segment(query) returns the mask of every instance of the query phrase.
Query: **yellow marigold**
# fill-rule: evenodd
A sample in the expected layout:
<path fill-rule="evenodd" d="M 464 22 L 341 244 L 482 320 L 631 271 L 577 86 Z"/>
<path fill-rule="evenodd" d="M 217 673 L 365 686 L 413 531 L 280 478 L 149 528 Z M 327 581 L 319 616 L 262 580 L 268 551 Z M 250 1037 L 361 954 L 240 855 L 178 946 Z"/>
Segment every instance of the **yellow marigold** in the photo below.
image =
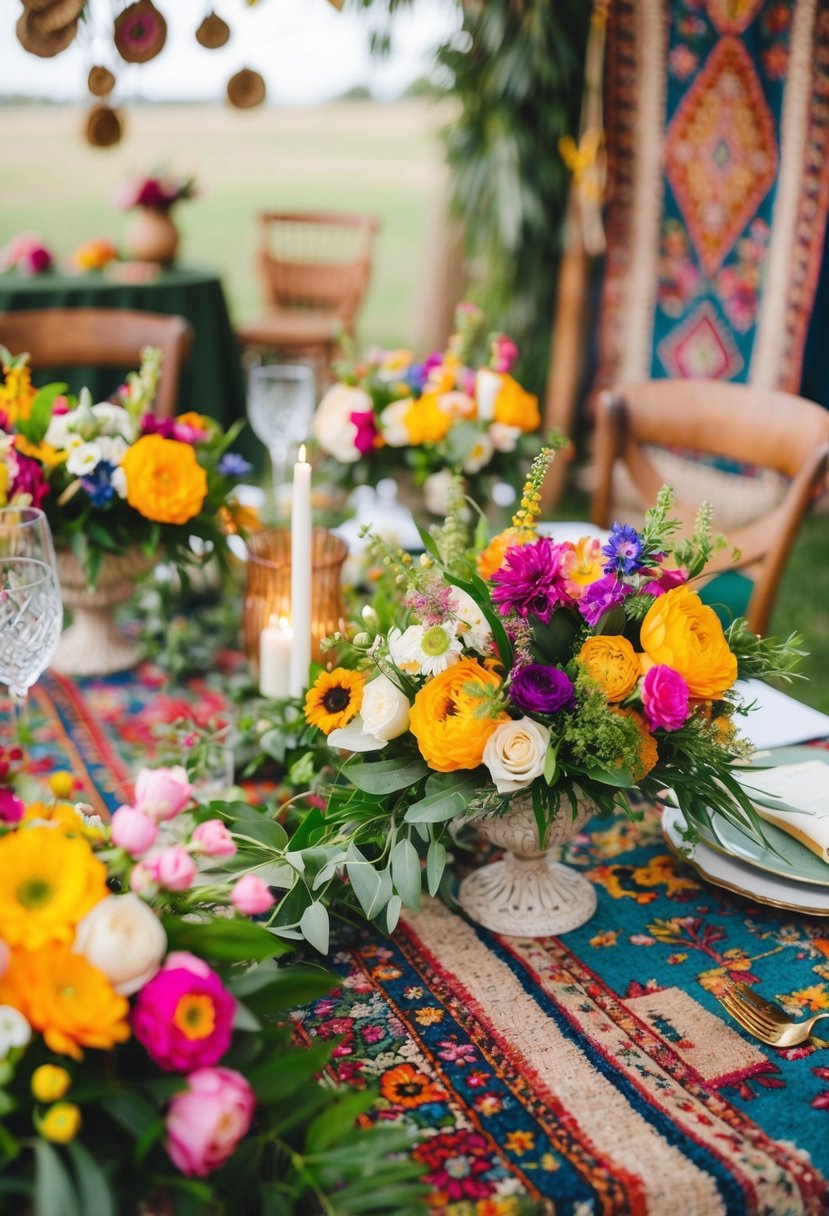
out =
<path fill-rule="evenodd" d="M 466 657 L 432 679 L 417 693 L 411 711 L 409 728 L 416 739 L 422 756 L 433 770 L 444 772 L 476 768 L 481 764 L 484 749 L 489 738 L 499 723 L 509 719 L 504 711 L 490 717 L 486 708 L 486 690 L 500 688 L 501 679 L 476 661 Z"/>
<path fill-rule="evenodd" d="M 634 689 L 640 676 L 639 659 L 629 641 L 621 635 L 599 635 L 587 639 L 580 650 L 578 657 L 592 679 L 601 686 L 609 702 L 614 703 L 624 700 Z"/>
<path fill-rule="evenodd" d="M 150 434 L 142 437 L 128 449 L 122 461 L 127 483 L 127 502 L 146 518 L 161 523 L 184 524 L 200 513 L 207 491 L 207 479 L 205 471 L 198 463 L 193 448 L 188 444 L 164 438 L 157 434 Z"/>
<path fill-rule="evenodd" d="M 128 1020 L 129 1004 L 126 998 L 116 993 L 106 976 L 80 955 L 72 953 L 70 946 L 51 944 L 38 950 L 14 950 L 6 972 L 0 981 L 0 1004 L 9 1004 L 20 1010 L 34 1028 L 40 1032 L 51 1051 L 78 1059 L 82 1058 L 82 1048 L 108 1049 L 130 1037 Z"/>
<path fill-rule="evenodd" d="M 91 908 L 107 895 L 106 868 L 93 854 L 89 844 L 79 836 L 70 836 L 61 831 L 46 826 L 21 829 L 0 839 L 0 937 L 9 945 L 36 949 L 50 942 L 72 942 L 75 926 Z"/>
<path fill-rule="evenodd" d="M 51 1107 L 38 1123 L 38 1130 L 43 1138 L 54 1143 L 67 1144 L 76 1137 L 82 1127 L 82 1117 L 79 1107 L 73 1103 L 60 1102 Z"/>
<path fill-rule="evenodd" d="M 476 560 L 477 572 L 483 579 L 489 579 L 500 567 L 503 563 L 507 550 L 512 547 L 525 544 L 534 540 L 535 536 L 530 530 L 513 527 L 509 527 L 491 539 L 488 545 L 477 556 Z"/>
<path fill-rule="evenodd" d="M 696 699 L 720 698 L 737 679 L 737 660 L 728 647 L 720 621 L 712 608 L 703 604 L 698 595 L 684 584 L 670 590 L 657 598 L 642 622 L 640 633 L 642 649 L 652 663 L 669 665 L 684 678 L 692 697 Z"/>
<path fill-rule="evenodd" d="M 357 715 L 362 703 L 364 680 L 359 672 L 343 668 L 337 668 L 330 672 L 322 672 L 308 691 L 305 703 L 305 717 L 309 724 L 317 727 L 327 735 L 335 729 L 343 727 Z"/>
<path fill-rule="evenodd" d="M 494 408 L 494 421 L 509 426 L 516 427 L 525 432 L 535 431 L 542 424 L 537 397 L 527 391 L 510 375 L 504 373 Z"/>
<path fill-rule="evenodd" d="M 403 420 L 411 444 L 416 446 L 428 443 L 436 443 L 445 437 L 452 425 L 452 417 L 439 406 L 439 392 L 426 392 L 418 400 L 414 401 Z"/>
<path fill-rule="evenodd" d="M 640 781 L 654 768 L 658 761 L 658 747 L 656 739 L 649 729 L 643 716 L 635 710 L 628 708 L 623 709 L 619 708 L 612 711 L 634 721 L 640 734 L 640 747 L 639 751 L 640 765 L 639 769 L 632 774 L 634 781 Z"/>

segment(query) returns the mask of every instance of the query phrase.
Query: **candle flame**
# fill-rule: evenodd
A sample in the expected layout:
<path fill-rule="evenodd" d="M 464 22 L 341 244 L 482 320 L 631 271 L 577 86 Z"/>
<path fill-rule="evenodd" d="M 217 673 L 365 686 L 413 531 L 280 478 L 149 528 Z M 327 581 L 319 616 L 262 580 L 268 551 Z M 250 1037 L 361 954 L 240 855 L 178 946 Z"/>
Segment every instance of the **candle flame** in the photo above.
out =
<path fill-rule="evenodd" d="M 280 616 L 278 624 L 279 629 L 283 632 L 288 632 L 290 629 L 290 623 L 289 619 L 284 616 Z"/>
<path fill-rule="evenodd" d="M 299 448 L 298 455 L 298 463 L 306 463 L 306 445 L 302 444 Z"/>

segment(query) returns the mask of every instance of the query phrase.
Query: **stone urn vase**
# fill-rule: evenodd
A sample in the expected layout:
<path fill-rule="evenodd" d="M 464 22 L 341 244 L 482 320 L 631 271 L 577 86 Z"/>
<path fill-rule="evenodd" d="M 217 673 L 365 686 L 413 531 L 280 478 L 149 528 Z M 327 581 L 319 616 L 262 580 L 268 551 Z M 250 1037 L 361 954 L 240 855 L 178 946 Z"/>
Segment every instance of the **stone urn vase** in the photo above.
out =
<path fill-rule="evenodd" d="M 524 937 L 538 937 L 563 934 L 584 924 L 592 917 L 596 907 L 595 889 L 588 880 L 559 861 L 561 847 L 577 833 L 597 809 L 593 801 L 577 790 L 578 813 L 574 816 L 569 801 L 563 797 L 556 819 L 549 825 L 544 849 L 541 849 L 530 796 L 517 797 L 505 814 L 487 814 L 474 822 L 483 837 L 506 852 L 502 859 L 484 866 L 467 877 L 460 885 L 459 902 L 469 916 L 484 927 L 504 935 Z"/>
<path fill-rule="evenodd" d="M 147 207 L 138 207 L 126 230 L 124 245 L 129 256 L 136 261 L 155 262 L 168 265 L 174 263 L 180 239 L 180 233 L 169 212 Z"/>
<path fill-rule="evenodd" d="M 136 645 L 120 632 L 114 618 L 114 608 L 132 596 L 137 581 L 158 562 L 158 555 L 145 555 L 135 548 L 121 554 L 107 554 L 102 562 L 96 586 L 92 589 L 88 588 L 86 572 L 70 550 L 57 550 L 57 567 L 63 602 L 72 612 L 72 623 L 63 633 L 52 664 L 57 671 L 72 675 L 106 675 L 134 667 L 139 659 Z"/>

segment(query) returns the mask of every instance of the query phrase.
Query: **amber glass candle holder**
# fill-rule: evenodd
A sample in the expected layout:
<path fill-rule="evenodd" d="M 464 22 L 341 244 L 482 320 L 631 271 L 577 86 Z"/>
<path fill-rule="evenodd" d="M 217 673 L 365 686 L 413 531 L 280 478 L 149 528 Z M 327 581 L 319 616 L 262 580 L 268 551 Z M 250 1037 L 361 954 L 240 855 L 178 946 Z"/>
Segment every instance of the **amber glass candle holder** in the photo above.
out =
<path fill-rule="evenodd" d="M 243 626 L 245 649 L 250 662 L 258 668 L 260 634 L 272 615 L 291 622 L 291 532 L 286 529 L 267 529 L 250 534 L 248 541 L 247 583 L 244 607 Z M 312 536 L 312 588 L 311 655 L 315 661 L 324 661 L 320 643 L 324 637 L 344 628 L 344 608 L 342 596 L 342 568 L 349 549 L 343 540 L 324 528 L 314 528 Z"/>

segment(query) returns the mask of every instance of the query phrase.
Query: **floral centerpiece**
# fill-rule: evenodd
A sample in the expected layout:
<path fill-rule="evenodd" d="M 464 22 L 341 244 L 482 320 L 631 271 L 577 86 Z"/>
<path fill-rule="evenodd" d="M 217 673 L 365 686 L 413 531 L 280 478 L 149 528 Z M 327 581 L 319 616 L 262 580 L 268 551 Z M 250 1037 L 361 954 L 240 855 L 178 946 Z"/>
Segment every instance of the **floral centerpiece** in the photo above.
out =
<path fill-rule="evenodd" d="M 123 210 L 137 210 L 125 236 L 125 246 L 129 255 L 139 261 L 173 263 L 177 252 L 180 235 L 169 213 L 176 203 L 194 197 L 196 193 L 195 178 L 180 178 L 167 173 L 158 174 L 124 183 L 116 193 L 116 203 Z"/>
<path fill-rule="evenodd" d="M 423 534 L 429 550 L 420 564 L 377 543 L 378 555 L 402 598 L 383 622 L 369 609 L 356 636 L 337 638 L 340 665 L 320 672 L 306 696 L 307 724 L 326 736 L 339 776 L 325 794 L 324 811 L 311 811 L 294 847 L 313 846 L 313 862 L 280 905 L 274 922 L 288 928 L 314 927 L 319 905 L 339 866 L 363 912 L 392 930 L 403 904 L 415 907 L 420 896 L 422 853 L 429 890 L 436 892 L 446 863 L 447 824 L 466 815 L 516 856 L 476 872 L 461 886 L 461 902 L 488 927 L 519 934 L 561 932 L 586 920 L 595 904 L 591 884 L 542 855 L 551 844 L 565 841 L 591 814 L 635 813 L 635 798 L 678 800 L 691 832 L 717 812 L 750 831 L 762 832 L 757 815 L 733 772 L 752 751 L 738 730 L 745 707 L 734 686 L 738 677 L 786 676 L 798 659 L 796 634 L 783 643 L 758 639 L 740 618 L 724 630 L 713 610 L 702 603 L 693 586 L 719 543 L 710 533 L 710 510 L 703 506 L 692 535 L 682 540 L 671 514 L 672 494 L 664 489 L 641 530 L 615 523 L 607 543 L 587 537 L 574 545 L 537 532 L 541 482 L 551 453 L 548 449 L 535 462 L 511 526 L 477 551 L 469 547 L 462 492 L 457 487 L 452 512 L 434 538 Z"/>
<path fill-rule="evenodd" d="M 289 948 L 254 918 L 269 910 L 274 900 L 260 874 L 235 867 L 236 842 L 216 813 L 195 803 L 183 768 L 139 773 L 133 801 L 117 810 L 109 827 L 57 796 L 4 815 L 0 827 L 0 1183 L 9 1216 L 35 1211 L 120 1216 L 140 1212 L 294 1213 L 332 1194 L 345 1205 L 370 1166 L 378 1187 L 388 1186 L 395 1201 L 376 1210 L 411 1211 L 419 1194 L 411 1164 L 385 1158 L 407 1146 L 411 1137 L 399 1129 L 355 1130 L 352 1123 L 374 1100 L 370 1091 L 345 1097 L 310 1080 L 331 1054 L 325 1043 L 309 1051 L 293 1046 L 284 1013 L 290 1006 L 327 992 L 333 978 L 319 970 L 279 967 L 271 960 Z"/>
<path fill-rule="evenodd" d="M 0 252 L 0 270 L 15 270 L 20 274 L 30 277 L 44 273 L 52 269 L 55 261 L 52 254 L 35 233 L 21 233 L 10 241 Z"/>
<path fill-rule="evenodd" d="M 459 305 L 455 331 L 445 352 L 435 353 L 419 362 L 406 350 L 370 352 L 366 359 L 338 365 L 339 380 L 322 398 L 311 428 L 319 446 L 329 458 L 324 470 L 335 484 L 347 486 L 400 474 L 404 467 L 410 470 L 417 485 L 423 487 L 427 508 L 438 514 L 445 514 L 446 493 L 453 469 L 464 473 L 475 496 L 483 501 L 493 478 L 513 481 L 518 468 L 520 479 L 538 445 L 531 437 L 541 424 L 537 398 L 523 389 L 510 373 L 519 352 L 514 343 L 502 333 L 483 337 L 483 314 L 472 304 Z"/>
<path fill-rule="evenodd" d="M 116 193 L 116 203 L 123 211 L 139 207 L 166 213 L 178 202 L 193 198 L 196 193 L 195 177 L 180 178 L 168 173 L 157 174 L 123 183 Z"/>

